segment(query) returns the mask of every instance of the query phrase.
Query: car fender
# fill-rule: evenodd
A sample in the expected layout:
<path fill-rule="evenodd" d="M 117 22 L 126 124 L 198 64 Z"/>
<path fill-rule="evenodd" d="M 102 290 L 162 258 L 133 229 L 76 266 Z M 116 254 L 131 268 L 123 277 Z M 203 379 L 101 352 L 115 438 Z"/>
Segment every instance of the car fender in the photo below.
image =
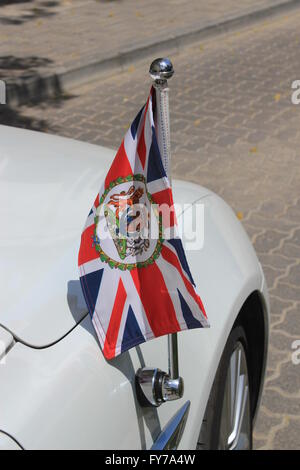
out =
<path fill-rule="evenodd" d="M 49 347 L 38 349 L 18 343 L 7 354 L 5 367 L 0 367 L 0 380 L 3 385 L 0 389 L 0 428 L 11 435 L 26 448 L 151 448 L 163 428 L 188 399 L 191 403 L 190 412 L 180 446 L 181 450 L 195 448 L 210 391 L 226 340 L 244 302 L 253 291 L 260 291 L 265 298 L 263 273 L 253 248 L 241 224 L 231 209 L 221 198 L 210 192 L 204 194 L 199 199 L 195 198 L 195 203 L 203 205 L 204 217 L 204 230 L 203 245 L 195 250 L 187 249 L 187 258 L 211 325 L 210 329 L 198 329 L 181 332 L 178 336 L 179 348 L 179 369 L 185 383 L 184 397 L 180 400 L 164 404 L 158 408 L 143 408 L 139 405 L 135 391 L 135 371 L 142 366 L 157 367 L 167 371 L 167 337 L 161 337 L 143 344 L 108 362 L 102 356 L 90 319 L 87 315 L 64 339 Z M 190 206 L 179 218 L 179 226 L 183 226 L 185 240 L 193 230 L 188 212 L 194 210 Z"/>

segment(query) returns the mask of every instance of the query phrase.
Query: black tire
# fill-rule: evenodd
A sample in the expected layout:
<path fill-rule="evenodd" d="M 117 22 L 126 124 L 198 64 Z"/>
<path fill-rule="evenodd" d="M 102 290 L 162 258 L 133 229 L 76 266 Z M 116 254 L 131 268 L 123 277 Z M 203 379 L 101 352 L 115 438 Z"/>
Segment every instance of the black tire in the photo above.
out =
<path fill-rule="evenodd" d="M 224 394 L 226 379 L 231 357 L 236 347 L 241 344 L 245 353 L 247 365 L 247 371 L 249 370 L 247 357 L 248 346 L 246 336 L 244 330 L 241 326 L 236 326 L 231 332 L 229 336 L 223 352 L 210 394 L 200 432 L 197 447 L 198 450 L 215 450 L 220 449 L 220 428 Z M 252 416 L 249 423 L 249 449 L 252 449 L 253 438 L 252 437 Z M 251 403 L 251 394 L 248 406 L 250 415 Z M 250 393 L 251 387 L 249 387 L 249 395 Z M 249 382 L 251 379 L 248 375 Z"/>

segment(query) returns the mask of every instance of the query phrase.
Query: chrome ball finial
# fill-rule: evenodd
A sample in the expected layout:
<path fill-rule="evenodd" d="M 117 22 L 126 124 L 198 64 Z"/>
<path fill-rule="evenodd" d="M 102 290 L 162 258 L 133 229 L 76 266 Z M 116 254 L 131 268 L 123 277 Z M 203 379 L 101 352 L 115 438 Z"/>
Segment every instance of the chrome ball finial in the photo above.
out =
<path fill-rule="evenodd" d="M 171 62 L 168 58 L 159 58 L 157 59 L 156 59 L 151 63 L 149 72 L 151 77 L 154 81 L 161 80 L 167 80 L 173 76 L 174 72 L 173 66 Z"/>

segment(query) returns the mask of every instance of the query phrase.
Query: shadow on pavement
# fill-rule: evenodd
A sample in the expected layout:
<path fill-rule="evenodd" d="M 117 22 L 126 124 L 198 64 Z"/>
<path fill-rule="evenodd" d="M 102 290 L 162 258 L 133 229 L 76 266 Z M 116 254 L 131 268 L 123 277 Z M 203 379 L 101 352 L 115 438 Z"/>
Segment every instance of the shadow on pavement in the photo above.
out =
<path fill-rule="evenodd" d="M 0 70 L 3 71 L 13 70 L 17 71 L 24 70 L 33 70 L 37 67 L 44 66 L 53 62 L 50 59 L 33 56 L 23 57 L 18 57 L 9 55 L 7 56 L 0 57 Z"/>
<path fill-rule="evenodd" d="M 37 2 L 33 0 L 1 0 L 0 9 L 0 24 L 13 25 L 20 25 L 24 23 L 29 21 L 47 17 L 53 16 L 57 13 L 51 9 L 60 5 L 58 0 L 53 0 L 41 2 Z M 20 12 L 16 11 L 13 13 L 7 12 L 6 11 L 4 15 L 2 10 L 1 12 L 1 7 L 6 7 L 12 5 L 18 5 L 22 6 L 24 3 L 24 7 L 30 7 L 25 10 L 20 8 Z"/>
<path fill-rule="evenodd" d="M 26 104 L 26 106 L 0 105 L 0 125 L 3 125 L 44 132 L 58 133 L 56 127 L 50 125 L 47 119 L 47 109 L 52 107 L 59 108 L 63 106 L 65 102 L 75 97 L 75 95 L 67 94 L 63 94 L 54 98 L 44 100 L 42 103 L 32 101 Z M 34 117 L 31 113 L 31 108 L 38 108 L 38 111 Z"/>
<path fill-rule="evenodd" d="M 0 124 L 24 128 L 41 131 L 54 131 L 54 129 L 50 129 L 46 119 L 44 119 L 47 107 L 55 106 L 56 108 L 63 105 L 66 100 L 72 99 L 73 95 L 64 92 L 58 77 L 51 68 L 53 62 L 48 58 L 32 56 L 24 57 L 9 56 L 0 57 L 0 79 L 4 81 L 6 86 L 6 105 L 0 105 Z M 34 118 L 30 116 L 30 107 L 41 107 L 37 115 L 44 116 L 41 118 Z"/>
<path fill-rule="evenodd" d="M 11 107 L 7 105 L 0 105 L 0 125 L 4 125 L 16 127 L 29 129 L 39 131 L 47 131 L 48 129 L 47 121 L 45 120 L 28 117 L 21 114 L 18 110 Z"/>
<path fill-rule="evenodd" d="M 10 105 L 21 105 L 30 102 L 38 102 L 50 98 L 55 98 L 63 94 L 62 88 L 59 79 L 51 69 L 52 61 L 46 58 L 33 56 L 23 57 L 10 56 L 6 56 L 0 57 L 0 79 L 4 81 L 6 85 L 6 103 Z"/>
<path fill-rule="evenodd" d="M 0 6 L 5 6 L 9 5 L 14 4 L 29 3 L 33 1 L 31 0 L 2 0 Z"/>

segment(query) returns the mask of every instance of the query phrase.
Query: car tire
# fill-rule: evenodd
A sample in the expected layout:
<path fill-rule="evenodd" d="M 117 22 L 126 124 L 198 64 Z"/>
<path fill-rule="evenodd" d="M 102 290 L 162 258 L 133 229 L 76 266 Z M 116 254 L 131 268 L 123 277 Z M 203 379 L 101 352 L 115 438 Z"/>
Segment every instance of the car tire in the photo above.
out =
<path fill-rule="evenodd" d="M 252 450 L 252 427 L 251 402 L 247 358 L 248 345 L 244 329 L 240 326 L 236 326 L 231 332 L 226 343 L 211 391 L 200 432 L 197 445 L 197 450 L 208 450 L 212 449 L 229 450 Z"/>

